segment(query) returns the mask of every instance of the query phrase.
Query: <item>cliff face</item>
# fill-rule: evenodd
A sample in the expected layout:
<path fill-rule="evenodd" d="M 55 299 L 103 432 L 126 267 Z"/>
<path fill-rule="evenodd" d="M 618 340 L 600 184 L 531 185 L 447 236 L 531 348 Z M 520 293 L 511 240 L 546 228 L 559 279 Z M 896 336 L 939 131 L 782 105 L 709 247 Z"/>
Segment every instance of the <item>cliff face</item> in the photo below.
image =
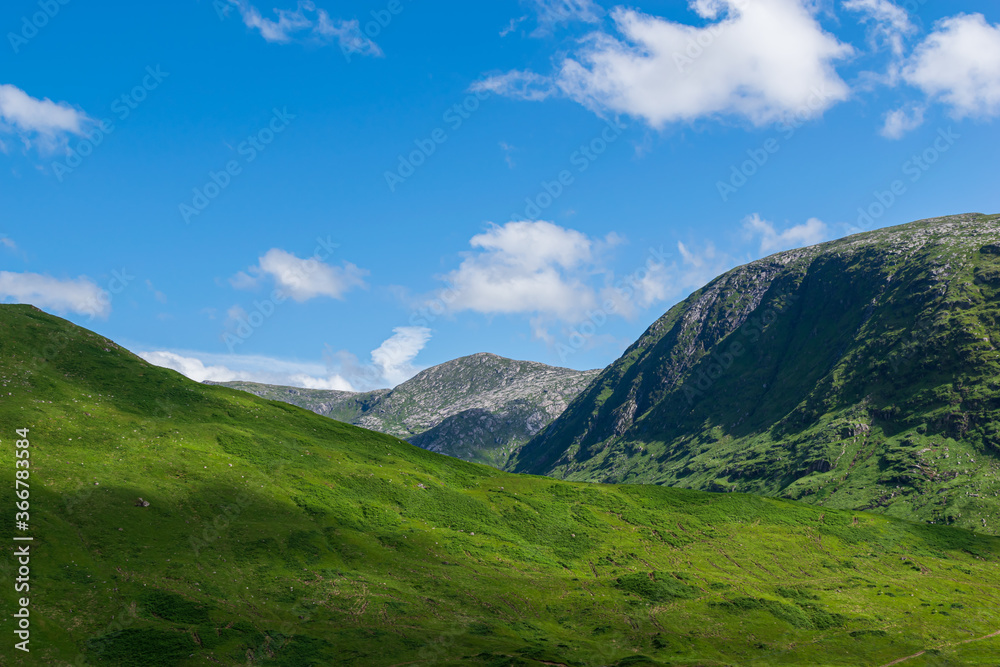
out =
<path fill-rule="evenodd" d="M 461 358 L 430 368 L 394 388 L 361 393 L 304 389 L 240 382 L 223 383 L 266 398 L 292 403 L 329 417 L 406 439 L 421 447 L 461 458 L 503 467 L 513 453 L 561 413 L 569 403 L 599 372 L 557 368 L 534 362 L 518 361 L 484 353 Z"/>
<path fill-rule="evenodd" d="M 1000 217 L 973 214 L 924 221 L 858 235 L 809 248 L 780 253 L 725 273 L 667 313 L 586 389 L 557 420 L 518 453 L 513 470 L 580 480 L 657 483 L 719 491 L 743 491 L 786 496 L 838 507 L 882 510 L 907 517 L 995 529 L 988 519 L 994 505 L 1000 438 Z"/>

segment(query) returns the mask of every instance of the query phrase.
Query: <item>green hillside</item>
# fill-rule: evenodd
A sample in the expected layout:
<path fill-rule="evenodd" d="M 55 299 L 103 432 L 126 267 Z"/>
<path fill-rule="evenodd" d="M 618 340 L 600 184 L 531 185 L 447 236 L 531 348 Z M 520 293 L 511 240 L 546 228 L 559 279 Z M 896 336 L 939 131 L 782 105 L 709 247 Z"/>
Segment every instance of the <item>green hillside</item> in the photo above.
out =
<path fill-rule="evenodd" d="M 574 480 L 650 483 L 715 491 L 735 491 L 786 497 L 830 508 L 876 511 L 903 518 L 956 525 L 996 534 L 1000 531 L 1000 350 L 1000 217 L 969 214 L 883 229 L 768 257 L 727 272 L 666 313 L 542 433 L 522 449 L 513 469 Z"/>
<path fill-rule="evenodd" d="M 396 387 L 365 392 L 307 389 L 240 381 L 220 384 L 273 400 L 280 400 L 338 420 L 401 438 L 425 449 L 503 469 L 521 447 L 559 415 L 600 371 L 583 371 L 554 367 L 535 362 L 514 360 L 487 353 L 480 353 L 452 360 L 424 370 Z"/>
<path fill-rule="evenodd" d="M 651 486 L 606 486 L 515 475 L 426 451 L 401 441 L 234 390 L 191 382 L 174 372 L 148 365 L 113 342 L 28 306 L 0 306 L 0 441 L 7 470 L 7 503 L 0 521 L 7 543 L 2 565 L 3 634 L 8 638 L 0 662 L 15 665 L 376 665 L 881 665 L 926 650 L 909 665 L 996 665 L 1000 659 L 1000 610 L 1000 539 L 956 529 L 739 494 L 713 494 Z M 18 428 L 30 428 L 31 653 L 13 650 L 14 545 L 14 463 Z"/>

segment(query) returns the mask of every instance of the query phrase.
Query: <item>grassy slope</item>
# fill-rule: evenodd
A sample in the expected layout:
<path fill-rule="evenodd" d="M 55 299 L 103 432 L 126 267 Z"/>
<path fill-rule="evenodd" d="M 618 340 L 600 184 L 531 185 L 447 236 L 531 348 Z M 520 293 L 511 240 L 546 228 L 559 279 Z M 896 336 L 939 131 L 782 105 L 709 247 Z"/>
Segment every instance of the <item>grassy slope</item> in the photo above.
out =
<path fill-rule="evenodd" d="M 677 487 L 776 495 L 842 509 L 875 510 L 902 518 L 953 524 L 997 534 L 1000 485 L 1000 232 L 1000 216 L 969 216 L 924 221 L 863 234 L 766 258 L 723 275 L 666 314 L 544 432 L 520 451 L 519 471 L 549 474 L 573 480 L 667 484 Z M 724 357 L 737 343 L 744 351 L 734 359 Z M 720 373 L 716 358 L 732 362 Z"/>
<path fill-rule="evenodd" d="M 913 664 L 939 664 L 962 651 L 964 665 L 1000 662 L 1000 639 L 990 639 L 952 649 L 945 646 L 1000 630 L 999 540 L 958 530 L 736 494 L 716 495 L 657 487 L 591 485 L 509 474 L 428 452 L 398 440 L 225 388 L 199 385 L 165 369 L 151 367 L 113 343 L 29 307 L 0 305 L 0 436 L 4 465 L 13 471 L 14 428 L 31 428 L 33 651 L 28 659 L 7 647 L 0 654 L 9 664 L 196 665 L 397 665 L 649 664 L 640 654 L 674 665 L 877 665 L 928 648 L 943 647 Z M 3 608 L 14 609 L 10 553 L 3 556 Z M 10 490 L 0 521 L 4 536 L 14 533 Z M 5 613 L 0 630 L 10 638 L 13 620 Z M 152 504 L 136 508 L 139 495 Z"/>

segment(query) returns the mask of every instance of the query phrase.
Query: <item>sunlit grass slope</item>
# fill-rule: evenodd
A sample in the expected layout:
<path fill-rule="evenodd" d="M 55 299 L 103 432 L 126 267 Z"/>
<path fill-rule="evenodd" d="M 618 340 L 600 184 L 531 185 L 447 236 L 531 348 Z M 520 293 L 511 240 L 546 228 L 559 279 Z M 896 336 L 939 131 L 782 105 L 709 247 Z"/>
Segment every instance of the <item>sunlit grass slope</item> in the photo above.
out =
<path fill-rule="evenodd" d="M 1000 630 L 1000 596 L 997 589 L 1000 540 L 954 529 L 737 494 L 718 495 L 658 487 L 593 485 L 514 475 L 421 450 L 399 440 L 226 388 L 200 385 L 146 363 L 102 337 L 27 306 L 0 306 L 0 434 L 6 511 L 0 512 L 4 552 L 0 663 L 43 665 L 496 665 L 878 665 L 928 649 L 914 664 L 998 664 L 1000 638 L 957 645 Z M 31 429 L 31 654 L 13 650 L 14 429 Z"/>

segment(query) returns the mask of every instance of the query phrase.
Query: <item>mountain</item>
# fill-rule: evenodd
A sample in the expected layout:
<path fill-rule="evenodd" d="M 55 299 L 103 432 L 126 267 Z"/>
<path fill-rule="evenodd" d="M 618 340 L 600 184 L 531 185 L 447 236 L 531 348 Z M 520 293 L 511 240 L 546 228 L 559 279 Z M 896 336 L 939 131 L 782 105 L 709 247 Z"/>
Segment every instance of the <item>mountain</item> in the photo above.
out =
<path fill-rule="evenodd" d="M 263 664 L 277 667 L 427 665 L 628 665 L 700 664 L 877 665 L 927 650 L 922 664 L 994 664 L 1000 661 L 1000 643 L 988 640 L 1000 623 L 994 587 L 1000 539 L 956 529 L 739 494 L 713 494 L 654 486 L 581 484 L 507 473 L 427 451 L 387 436 L 228 388 L 203 385 L 145 362 L 113 342 L 29 306 L 0 305 L 0 435 L 8 477 L 0 528 L 7 539 L 0 561 L 0 629 L 11 642 L 2 653 L 4 665 L 91 665 L 159 667 Z M 27 617 L 30 654 L 14 648 L 16 613 Z M 27 527 L 15 526 L 14 502 L 29 502 Z M 15 496 L 15 469 L 25 486 Z M 32 542 L 11 542 L 10 536 L 31 536 Z M 15 579 L 30 586 L 15 592 Z"/>
<path fill-rule="evenodd" d="M 573 480 L 652 483 L 716 491 L 739 491 L 791 498 L 834 508 L 876 511 L 929 522 L 954 524 L 995 533 L 1000 529 L 997 475 L 1000 459 L 1000 217 L 972 214 L 921 221 L 770 256 L 723 274 L 663 315 L 543 432 L 521 450 L 512 469 Z"/>
<path fill-rule="evenodd" d="M 270 399 L 284 401 L 332 418 L 405 439 L 425 449 L 502 468 L 516 451 L 562 412 L 568 404 L 600 371 L 579 371 L 526 361 L 517 361 L 486 353 L 456 359 L 425 370 L 393 389 L 384 389 L 361 393 L 293 388 L 246 382 L 230 382 L 221 384 Z"/>

